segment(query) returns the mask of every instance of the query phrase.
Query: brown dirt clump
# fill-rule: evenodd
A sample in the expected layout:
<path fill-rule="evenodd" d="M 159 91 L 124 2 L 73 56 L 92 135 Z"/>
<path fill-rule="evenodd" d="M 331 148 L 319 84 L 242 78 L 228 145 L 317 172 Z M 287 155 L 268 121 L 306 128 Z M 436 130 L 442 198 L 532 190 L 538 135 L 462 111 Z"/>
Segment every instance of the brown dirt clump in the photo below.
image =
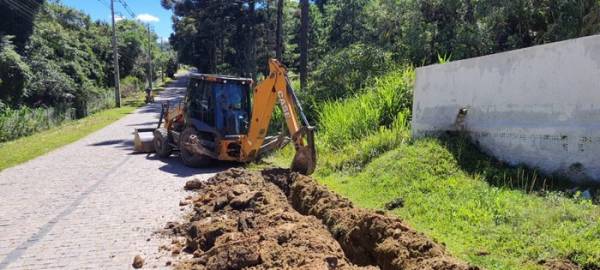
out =
<path fill-rule="evenodd" d="M 144 260 L 140 255 L 136 255 L 134 258 L 132 265 L 133 268 L 137 269 L 142 268 L 144 264 Z"/>
<path fill-rule="evenodd" d="M 447 254 L 444 247 L 434 242 L 422 234 L 415 231 L 407 226 L 399 218 L 387 216 L 382 212 L 375 212 L 363 209 L 355 208 L 351 202 L 330 191 L 325 187 L 315 182 L 312 178 L 281 169 L 264 170 L 262 174 L 265 179 L 277 185 L 284 191 L 293 207 L 302 214 L 314 216 L 320 219 L 329 229 L 332 234 L 339 243 L 350 261 L 359 265 L 375 265 L 385 270 L 394 269 L 477 269 L 453 258 Z"/>
<path fill-rule="evenodd" d="M 316 217 L 303 215 L 294 210 L 288 202 L 284 193 L 275 185 L 264 180 L 259 173 L 251 173 L 238 169 L 232 169 L 219 174 L 205 182 L 193 181 L 193 188 L 198 193 L 189 200 L 194 212 L 182 224 L 170 223 L 164 228 L 173 236 L 182 240 L 174 240 L 172 246 L 163 248 L 180 257 L 174 264 L 176 269 L 357 269 L 364 268 L 353 265 L 345 256 L 342 249 L 323 224 Z"/>
<path fill-rule="evenodd" d="M 539 263 L 542 264 L 545 269 L 552 270 L 579 270 L 582 268 L 580 267 L 574 263 L 568 260 L 551 260 L 549 261 L 543 261 Z"/>
<path fill-rule="evenodd" d="M 189 191 L 193 190 L 197 190 L 201 188 L 202 186 L 202 181 L 195 179 L 193 180 L 187 181 L 184 187 L 185 190 Z"/>

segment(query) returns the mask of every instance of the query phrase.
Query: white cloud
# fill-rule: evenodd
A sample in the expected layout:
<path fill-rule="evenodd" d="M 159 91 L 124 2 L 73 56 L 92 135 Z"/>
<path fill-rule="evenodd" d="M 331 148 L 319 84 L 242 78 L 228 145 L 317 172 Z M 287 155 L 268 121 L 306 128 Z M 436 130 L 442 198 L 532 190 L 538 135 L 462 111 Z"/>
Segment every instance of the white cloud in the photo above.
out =
<path fill-rule="evenodd" d="M 135 19 L 145 23 L 155 22 L 159 22 L 160 21 L 159 18 L 154 16 L 150 14 L 145 13 L 143 14 L 139 14 Z"/>
<path fill-rule="evenodd" d="M 116 15 L 115 18 L 115 22 L 117 22 L 121 21 L 125 19 L 123 16 L 120 16 Z"/>

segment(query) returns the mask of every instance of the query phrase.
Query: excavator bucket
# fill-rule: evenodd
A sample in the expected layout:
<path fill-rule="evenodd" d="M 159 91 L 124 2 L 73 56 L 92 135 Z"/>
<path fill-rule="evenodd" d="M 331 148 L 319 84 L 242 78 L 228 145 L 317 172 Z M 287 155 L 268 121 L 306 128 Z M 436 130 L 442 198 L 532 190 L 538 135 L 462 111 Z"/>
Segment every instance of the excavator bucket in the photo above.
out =
<path fill-rule="evenodd" d="M 305 134 L 307 142 L 305 145 L 296 144 L 296 153 L 292 161 L 291 170 L 305 175 L 310 175 L 315 171 L 317 161 L 316 156 L 316 148 L 314 142 L 314 128 L 308 127 L 300 131 L 298 135 Z"/>

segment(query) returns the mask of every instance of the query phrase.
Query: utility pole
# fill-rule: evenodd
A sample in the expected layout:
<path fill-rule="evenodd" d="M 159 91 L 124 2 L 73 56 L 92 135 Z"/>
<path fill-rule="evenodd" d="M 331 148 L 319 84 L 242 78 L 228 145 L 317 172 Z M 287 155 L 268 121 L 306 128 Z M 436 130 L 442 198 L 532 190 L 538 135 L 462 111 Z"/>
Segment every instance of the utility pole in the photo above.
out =
<path fill-rule="evenodd" d="M 299 43 L 300 47 L 300 86 L 302 91 L 307 91 L 308 73 L 308 55 L 309 51 L 308 49 L 309 45 L 308 42 L 309 20 L 309 0 L 300 0 L 301 18 Z"/>
<path fill-rule="evenodd" d="M 121 107 L 120 81 L 118 55 L 117 41 L 116 32 L 115 20 L 114 9 L 114 0 L 111 0 L 111 6 L 112 28 L 112 37 L 113 57 L 115 88 L 115 103 L 116 107 Z"/>
<path fill-rule="evenodd" d="M 148 59 L 148 77 L 149 89 L 153 90 L 153 69 L 151 52 L 152 44 L 150 28 L 150 26 L 151 25 L 147 24 L 148 44 L 147 61 Z"/>
<path fill-rule="evenodd" d="M 160 40 L 161 40 L 160 46 L 161 54 L 160 68 L 161 74 L 161 81 L 164 82 L 164 62 L 162 62 L 164 59 L 164 46 L 163 39 L 161 36 Z"/>

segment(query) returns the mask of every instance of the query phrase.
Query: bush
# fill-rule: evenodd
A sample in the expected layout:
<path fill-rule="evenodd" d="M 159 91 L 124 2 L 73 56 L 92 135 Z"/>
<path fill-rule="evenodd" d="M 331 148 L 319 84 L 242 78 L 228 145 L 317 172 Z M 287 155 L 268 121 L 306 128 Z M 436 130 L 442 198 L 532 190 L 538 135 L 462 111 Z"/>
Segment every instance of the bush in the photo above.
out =
<path fill-rule="evenodd" d="M 315 82 L 311 87 L 311 95 L 320 100 L 335 100 L 351 96 L 356 94 L 370 84 L 372 78 L 379 76 L 392 69 L 394 65 L 391 59 L 391 54 L 378 48 L 362 44 L 355 44 L 348 47 L 327 55 L 324 58 L 314 72 L 313 78 Z"/>
<path fill-rule="evenodd" d="M 22 137 L 27 136 L 39 131 L 45 130 L 75 118 L 75 111 L 76 110 L 65 104 L 50 108 L 35 108 L 35 109 L 24 107 L 17 109 L 6 108 L 0 111 L 0 142 L 4 142 Z"/>
<path fill-rule="evenodd" d="M 129 97 L 135 95 L 135 93 L 143 90 L 145 85 L 144 81 L 143 81 L 136 77 L 132 76 L 127 76 L 127 77 L 121 80 L 121 88 L 120 86 L 122 98 L 123 97 Z"/>
<path fill-rule="evenodd" d="M 381 127 L 388 128 L 392 126 L 396 118 L 401 114 L 411 115 L 407 111 L 411 109 L 412 105 L 412 89 L 414 78 L 414 71 L 411 67 L 406 69 L 393 71 L 382 77 L 374 81 L 374 86 L 365 88 L 365 93 L 342 101 L 325 103 L 320 112 L 320 135 L 327 147 L 335 149 L 340 149 L 345 145 L 354 140 L 368 136 L 379 131 Z"/>
<path fill-rule="evenodd" d="M 45 107 L 35 108 L 23 107 L 16 109 L 12 109 L 7 107 L 3 108 L 0 107 L 0 142 L 4 142 L 12 140 L 57 126 L 65 122 L 103 110 L 114 107 L 115 103 L 112 91 L 102 90 L 96 89 L 78 104 L 65 103 L 56 105 L 53 107 Z"/>
<path fill-rule="evenodd" d="M 115 107 L 115 96 L 113 91 L 107 90 L 98 90 L 92 94 L 88 99 L 86 106 L 88 114 L 93 114 L 99 111 Z"/>
<path fill-rule="evenodd" d="M 9 105 L 17 105 L 22 99 L 25 93 L 25 88 L 29 81 L 31 76 L 31 72 L 29 66 L 22 60 L 20 55 L 14 50 L 15 48 L 11 41 L 12 37 L 10 36 L 6 36 L 1 39 L 0 46 L 0 100 Z"/>

